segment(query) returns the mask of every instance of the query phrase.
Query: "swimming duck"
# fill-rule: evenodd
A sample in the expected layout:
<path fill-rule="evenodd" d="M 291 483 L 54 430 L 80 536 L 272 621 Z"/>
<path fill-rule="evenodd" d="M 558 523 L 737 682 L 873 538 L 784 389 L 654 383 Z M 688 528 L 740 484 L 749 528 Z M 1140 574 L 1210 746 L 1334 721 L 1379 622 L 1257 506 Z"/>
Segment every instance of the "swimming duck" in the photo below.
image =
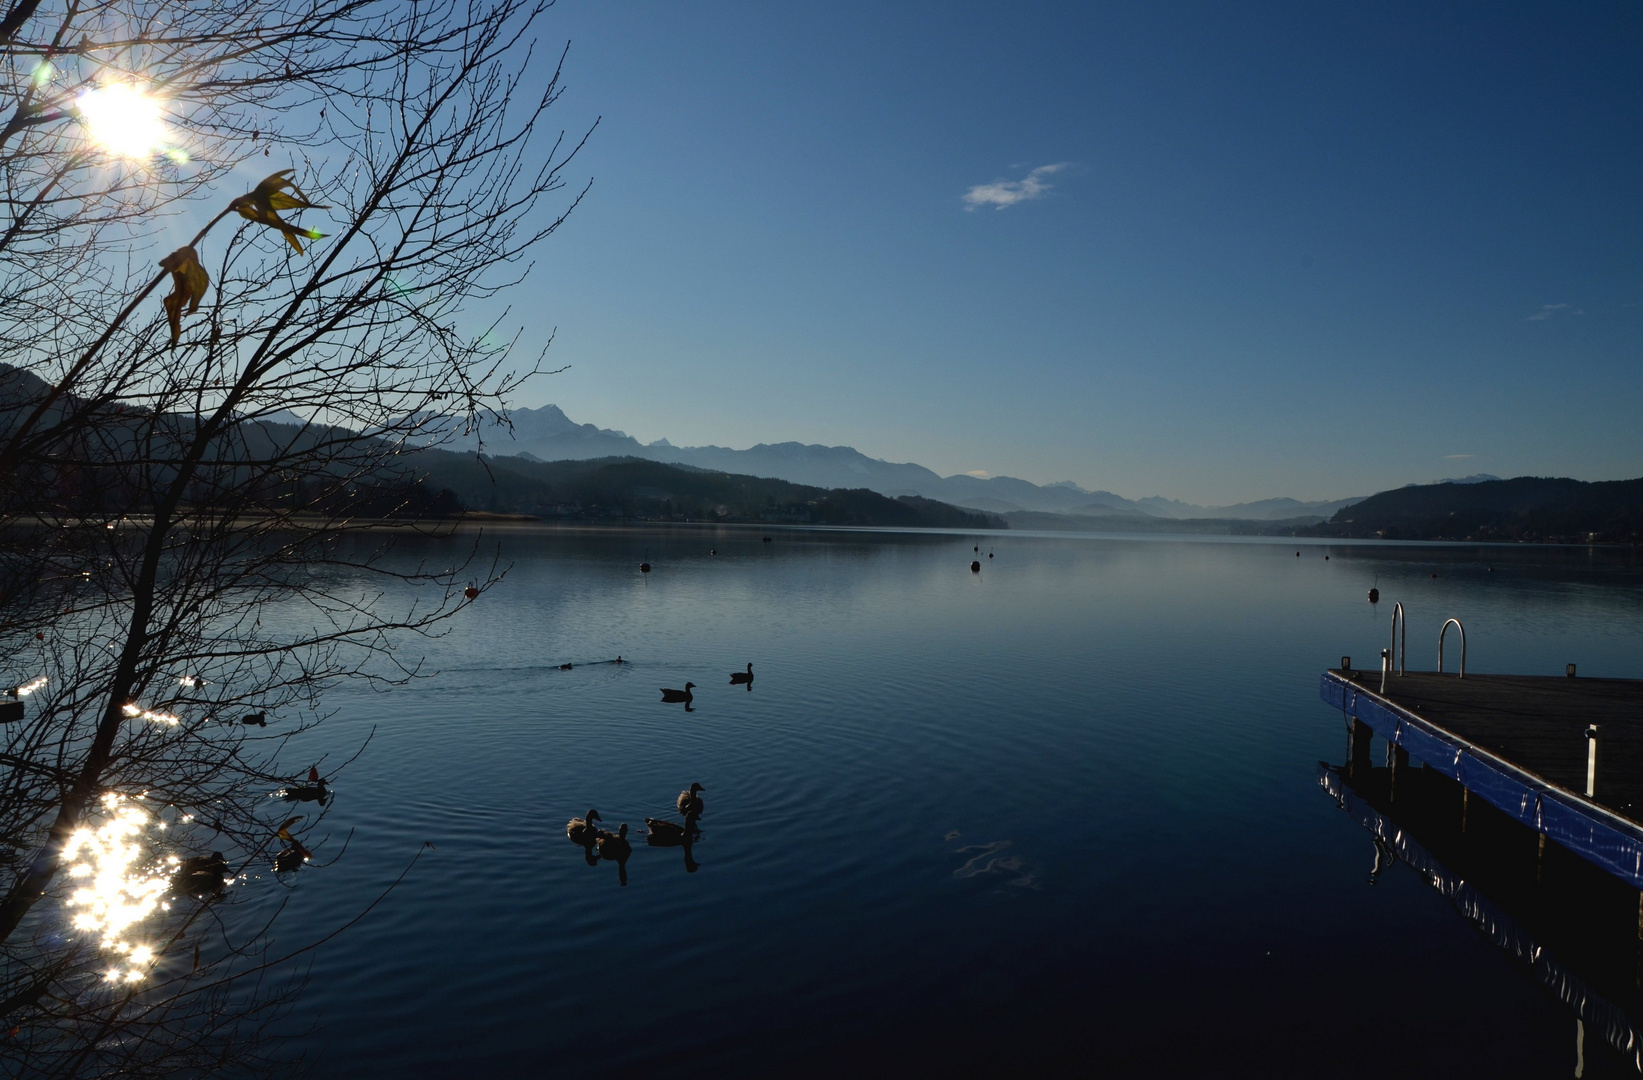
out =
<path fill-rule="evenodd" d="M 730 683 L 734 685 L 741 684 L 750 684 L 753 680 L 752 664 L 749 661 L 746 672 L 734 672 L 730 674 Z"/>
<path fill-rule="evenodd" d="M 704 804 L 698 793 L 706 789 L 699 783 L 693 783 L 689 789 L 680 793 L 676 802 L 676 806 L 681 814 L 688 815 L 693 813 L 699 815 L 704 812 Z"/>
<path fill-rule="evenodd" d="M 317 766 L 309 768 L 308 784 L 285 788 L 280 793 L 280 797 L 288 801 L 317 801 L 323 804 L 328 796 L 326 781 L 318 774 Z"/>
<path fill-rule="evenodd" d="M 624 821 L 616 834 L 602 834 L 596 842 L 600 858 L 624 863 L 631 853 L 631 844 L 627 839 L 628 825 Z"/>
<path fill-rule="evenodd" d="M 690 703 L 693 699 L 692 690 L 695 684 L 687 681 L 683 690 L 667 688 L 661 688 L 662 701 L 669 703 Z"/>
<path fill-rule="evenodd" d="M 227 869 L 227 861 L 221 852 L 214 852 L 209 856 L 196 856 L 184 859 L 173 875 L 173 888 L 177 893 L 193 895 L 220 892 Z"/>
<path fill-rule="evenodd" d="M 697 830 L 698 813 L 693 811 L 686 814 L 683 824 L 661 819 L 645 818 L 648 843 L 653 846 L 673 846 L 690 843 Z"/>
<path fill-rule="evenodd" d="M 266 726 L 266 711 L 246 715 L 242 721 L 242 725 L 251 726 Z"/>
<path fill-rule="evenodd" d="M 287 819 L 277 828 L 277 837 L 288 845 L 275 856 L 275 870 L 282 871 L 296 869 L 305 861 L 312 857 L 311 852 L 289 831 L 290 826 L 302 820 L 300 816 Z"/>
<path fill-rule="evenodd" d="M 590 809 L 585 818 L 571 818 L 566 827 L 567 836 L 575 843 L 585 847 L 593 847 L 598 837 L 599 830 L 593 823 L 602 819 L 596 809 Z"/>

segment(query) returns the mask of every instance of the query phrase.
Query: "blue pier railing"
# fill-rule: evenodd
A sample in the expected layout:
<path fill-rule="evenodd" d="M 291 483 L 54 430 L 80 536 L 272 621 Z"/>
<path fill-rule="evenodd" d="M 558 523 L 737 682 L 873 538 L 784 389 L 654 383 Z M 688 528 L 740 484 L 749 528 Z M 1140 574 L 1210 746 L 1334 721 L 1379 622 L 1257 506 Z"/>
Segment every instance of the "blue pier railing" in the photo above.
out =
<path fill-rule="evenodd" d="M 1325 702 L 1358 719 L 1376 733 L 1435 770 L 1451 778 L 1494 807 L 1643 891 L 1643 827 L 1573 792 L 1560 788 L 1515 764 L 1425 720 L 1380 695 L 1331 671 L 1321 677 L 1320 694 Z"/>

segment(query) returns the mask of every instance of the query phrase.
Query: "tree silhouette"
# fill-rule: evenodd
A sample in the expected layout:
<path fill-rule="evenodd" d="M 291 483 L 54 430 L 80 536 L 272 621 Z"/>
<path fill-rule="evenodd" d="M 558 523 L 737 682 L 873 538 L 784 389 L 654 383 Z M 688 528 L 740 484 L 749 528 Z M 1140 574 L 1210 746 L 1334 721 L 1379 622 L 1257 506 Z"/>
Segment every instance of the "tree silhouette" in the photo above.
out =
<path fill-rule="evenodd" d="M 314 847 L 319 809 L 284 827 L 269 818 L 267 793 L 292 775 L 281 754 L 324 717 L 323 689 L 347 677 L 392 687 L 419 673 L 403 642 L 434 633 L 501 575 L 472 538 L 445 562 L 428 562 L 399 540 L 448 529 L 449 499 L 422 486 L 413 450 L 457 429 L 425 423 L 435 413 L 506 423 L 505 401 L 542 366 L 546 346 L 522 358 L 499 332 L 504 313 L 476 327 L 469 312 L 523 279 L 528 252 L 553 232 L 581 198 L 561 178 L 583 141 L 541 127 L 560 90 L 559 66 L 540 72 L 530 36 L 547 4 L 525 0 L 16 0 L 0 20 L 0 73 L 14 106 L 0 130 L 0 521 L 0 671 L 47 679 L 26 698 L 25 719 L 5 726 L 0 817 L 0 1025 L 0 1061 L 27 1075 L 168 1074 L 243 1064 L 299 983 L 265 923 L 246 931 L 232 916 L 244 890 L 190 897 L 170 882 L 135 940 L 74 930 L 68 919 L 93 867 L 87 836 L 128 812 L 148 815 L 129 840 L 151 882 L 171 872 L 160 859 L 223 850 L 232 870 Z M 136 120 L 99 134 L 99 110 L 119 106 Z"/>

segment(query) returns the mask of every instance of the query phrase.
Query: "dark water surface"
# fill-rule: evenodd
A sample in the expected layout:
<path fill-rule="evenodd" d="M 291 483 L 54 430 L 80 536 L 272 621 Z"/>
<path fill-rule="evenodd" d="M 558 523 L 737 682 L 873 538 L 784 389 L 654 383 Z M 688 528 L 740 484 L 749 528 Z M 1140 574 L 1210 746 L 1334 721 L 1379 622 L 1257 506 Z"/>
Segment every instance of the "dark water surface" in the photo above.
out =
<path fill-rule="evenodd" d="M 1318 673 L 1345 653 L 1373 668 L 1396 600 L 1409 611 L 1411 667 L 1432 667 L 1443 618 L 1465 621 L 1469 670 L 1643 677 L 1643 565 L 1633 553 L 1566 548 L 1346 545 L 1054 536 L 856 533 L 682 529 L 607 532 L 540 529 L 499 533 L 511 572 L 439 641 L 413 643 L 439 675 L 385 695 L 348 687 L 328 699 L 340 712 L 308 745 L 328 770 L 376 728 L 368 749 L 336 782 L 322 862 L 354 831 L 344 859 L 302 871 L 280 931 L 293 945 L 354 915 L 428 842 L 435 845 L 377 910 L 320 951 L 291 1031 L 312 1026 L 317 1076 L 789 1075 L 843 1068 L 869 1073 L 1023 1073 L 1572 1076 L 1575 1018 L 1404 866 L 1369 884 L 1370 837 L 1317 788 L 1318 761 L 1344 758 L 1343 720 L 1318 700 Z M 694 874 L 679 848 L 649 848 L 637 834 L 624 888 L 610 863 L 588 866 L 564 822 L 596 806 L 608 827 L 664 815 L 692 780 L 707 789 Z M 658 689 L 696 682 L 694 712 L 659 702 Z M 750 660 L 757 675 L 751 693 L 727 681 Z"/>

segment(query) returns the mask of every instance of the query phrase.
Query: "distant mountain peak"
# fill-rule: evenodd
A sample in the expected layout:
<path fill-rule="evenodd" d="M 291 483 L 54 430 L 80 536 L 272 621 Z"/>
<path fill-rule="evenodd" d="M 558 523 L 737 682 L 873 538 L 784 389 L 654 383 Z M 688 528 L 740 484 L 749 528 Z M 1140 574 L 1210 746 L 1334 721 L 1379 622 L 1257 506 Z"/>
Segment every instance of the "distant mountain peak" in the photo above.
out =
<path fill-rule="evenodd" d="M 1346 503 L 1303 503 L 1285 498 L 1221 507 L 1206 507 L 1155 497 L 1135 501 L 1104 490 L 1091 491 L 1068 479 L 1041 485 L 1010 476 L 940 475 L 916 463 L 896 463 L 864 454 L 854 448 L 789 441 L 759 444 L 741 450 L 720 446 L 676 446 L 664 437 L 645 445 L 622 432 L 574 422 L 555 404 L 510 411 L 511 427 L 489 422 L 470 432 L 452 418 L 431 418 L 424 431 L 452 436 L 442 444 L 446 449 L 471 452 L 481 447 L 490 455 L 526 456 L 545 462 L 626 456 L 706 470 L 769 478 L 827 489 L 866 489 L 894 497 L 912 495 L 997 514 L 1019 510 L 1065 514 L 1123 514 L 1177 519 L 1210 517 L 1275 519 L 1307 514 L 1326 516 Z"/>

